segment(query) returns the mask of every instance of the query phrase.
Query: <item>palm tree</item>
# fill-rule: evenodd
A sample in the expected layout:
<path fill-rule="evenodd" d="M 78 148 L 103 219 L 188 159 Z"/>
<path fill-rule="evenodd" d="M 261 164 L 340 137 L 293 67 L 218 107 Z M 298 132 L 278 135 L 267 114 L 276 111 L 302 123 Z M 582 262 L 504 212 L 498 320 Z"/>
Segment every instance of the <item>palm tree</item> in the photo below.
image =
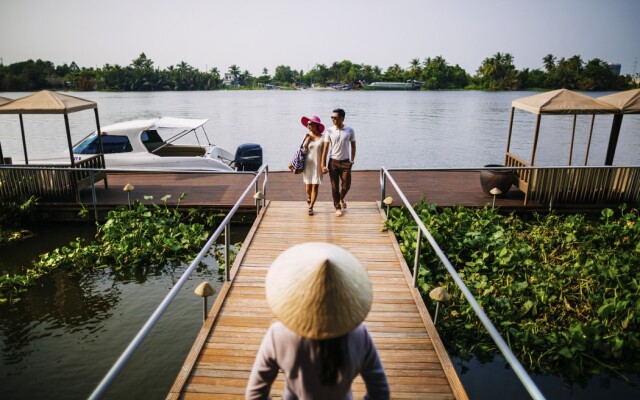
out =
<path fill-rule="evenodd" d="M 236 65 L 234 64 L 230 66 L 228 70 L 228 73 L 232 74 L 237 77 L 240 75 L 241 69 Z"/>
<path fill-rule="evenodd" d="M 411 79 L 415 80 L 419 76 L 421 72 L 420 67 L 420 62 L 419 58 L 415 58 L 411 60 L 409 74 L 410 72 Z"/>
<path fill-rule="evenodd" d="M 512 90 L 517 89 L 518 85 L 517 73 L 513 64 L 513 56 L 509 53 L 502 53 L 498 52 L 493 57 L 484 59 L 478 71 L 480 76 L 481 81 L 484 87 L 490 90 Z"/>
<path fill-rule="evenodd" d="M 552 73 L 553 70 L 554 72 L 556 58 L 551 54 L 546 55 L 548 56 L 543 57 L 543 62 L 547 73 Z"/>

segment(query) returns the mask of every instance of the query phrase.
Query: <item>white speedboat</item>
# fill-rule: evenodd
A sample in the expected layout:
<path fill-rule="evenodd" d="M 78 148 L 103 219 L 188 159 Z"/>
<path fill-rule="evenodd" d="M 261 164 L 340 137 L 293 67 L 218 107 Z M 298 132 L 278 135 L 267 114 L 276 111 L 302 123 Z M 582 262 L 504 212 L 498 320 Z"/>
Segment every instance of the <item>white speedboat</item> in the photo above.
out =
<path fill-rule="evenodd" d="M 257 171 L 262 164 L 262 149 L 259 145 L 250 143 L 239 145 L 235 155 L 215 145 L 211 144 L 203 126 L 209 119 L 193 119 L 162 117 L 156 119 L 128 121 L 101 127 L 101 136 L 104 152 L 106 168 L 139 169 L 171 169 L 232 171 L 236 170 Z M 73 156 L 75 161 L 80 161 L 100 153 L 98 135 L 95 131 L 73 146 Z M 66 155 L 58 155 L 31 161 L 38 164 L 64 162 L 65 158 L 68 164 L 69 156 L 67 151 Z M 181 144 L 175 143 L 189 135 L 194 135 L 196 144 Z"/>

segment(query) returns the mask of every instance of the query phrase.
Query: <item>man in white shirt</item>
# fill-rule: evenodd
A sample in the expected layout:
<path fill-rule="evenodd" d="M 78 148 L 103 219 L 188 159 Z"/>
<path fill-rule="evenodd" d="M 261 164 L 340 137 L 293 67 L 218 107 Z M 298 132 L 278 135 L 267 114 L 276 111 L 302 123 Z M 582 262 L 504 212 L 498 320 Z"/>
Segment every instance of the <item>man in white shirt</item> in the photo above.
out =
<path fill-rule="evenodd" d="M 322 156 L 322 171 L 324 174 L 329 173 L 330 177 L 333 201 L 336 212 L 336 216 L 340 217 L 347 206 L 345 201 L 345 197 L 350 188 L 351 182 L 351 170 L 355 159 L 356 151 L 356 143 L 354 129 L 344 125 L 345 113 L 343 109 L 338 108 L 333 111 L 331 118 L 334 126 L 326 130 Z M 329 154 L 329 163 L 327 169 L 327 154 Z"/>

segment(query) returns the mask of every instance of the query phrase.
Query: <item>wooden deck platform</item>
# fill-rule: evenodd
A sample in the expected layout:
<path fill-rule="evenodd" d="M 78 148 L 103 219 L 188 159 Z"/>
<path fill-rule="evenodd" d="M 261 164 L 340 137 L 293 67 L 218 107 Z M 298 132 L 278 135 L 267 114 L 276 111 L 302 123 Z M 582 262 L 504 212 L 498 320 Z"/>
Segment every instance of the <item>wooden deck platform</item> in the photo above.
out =
<path fill-rule="evenodd" d="M 267 269 L 278 254 L 295 244 L 312 241 L 329 242 L 343 247 L 360 259 L 371 276 L 374 292 L 374 301 L 372 309 L 365 322 L 376 344 L 390 383 L 392 398 L 449 399 L 467 399 L 464 390 L 417 290 L 411 287 L 411 276 L 392 233 L 380 230 L 384 216 L 373 201 L 361 202 L 349 201 L 344 217 L 336 218 L 331 202 L 316 203 L 314 216 L 307 216 L 305 201 L 270 201 L 257 218 L 234 264 L 231 282 L 225 283 L 168 396 L 169 399 L 243 398 L 247 380 L 261 340 L 269 325 L 275 320 L 266 302 L 264 285 Z M 354 398 L 362 398 L 366 387 L 359 376 L 353 384 Z M 277 399 L 282 393 L 284 382 L 281 372 L 271 392 Z"/>
<path fill-rule="evenodd" d="M 99 206 L 104 207 L 127 204 L 127 194 L 122 189 L 128 182 L 136 187 L 130 198 L 144 201 L 144 196 L 151 195 L 156 201 L 168 193 L 171 197 L 170 203 L 175 203 L 182 192 L 189 195 L 181 204 L 196 206 L 217 206 L 223 209 L 231 207 L 237 200 L 252 179 L 253 175 L 238 175 L 234 174 L 214 175 L 197 174 L 188 175 L 171 173 L 171 174 L 108 173 L 109 189 L 105 189 L 102 185 L 98 185 L 96 191 Z M 391 171 L 392 175 L 411 203 L 415 204 L 424 196 L 428 202 L 441 206 L 460 205 L 474 207 L 490 204 L 493 199 L 484 195 L 480 186 L 479 171 Z M 267 200 L 304 201 L 306 197 L 301 176 L 286 172 L 270 172 L 268 175 Z M 379 171 L 353 171 L 351 190 L 346 198 L 351 201 L 375 201 L 380 199 Z M 524 194 L 513 186 L 506 197 L 496 201 L 496 205 L 508 209 L 546 209 L 542 206 L 534 204 L 523 206 Z M 319 192 L 319 201 L 331 201 L 331 191 L 328 177 L 326 175 Z M 91 190 L 86 189 L 81 192 L 82 203 L 91 203 Z M 387 184 L 387 195 L 393 196 L 399 201 L 397 194 L 390 184 Z M 253 198 L 248 198 L 243 205 L 250 207 L 253 203 Z"/>

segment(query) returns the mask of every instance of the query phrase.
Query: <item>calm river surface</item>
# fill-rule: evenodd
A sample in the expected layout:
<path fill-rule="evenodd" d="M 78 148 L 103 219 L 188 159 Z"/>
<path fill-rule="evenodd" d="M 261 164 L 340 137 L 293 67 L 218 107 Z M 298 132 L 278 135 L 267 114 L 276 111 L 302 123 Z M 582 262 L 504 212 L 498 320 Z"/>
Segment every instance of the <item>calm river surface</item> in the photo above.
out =
<path fill-rule="evenodd" d="M 317 114 L 328 124 L 332 108 L 341 107 L 347 111 L 346 123 L 355 129 L 358 145 L 356 169 L 450 167 L 474 167 L 503 162 L 511 100 L 536 93 L 528 92 L 325 92 L 303 91 L 218 91 L 214 92 L 106 93 L 70 93 L 98 102 L 101 126 L 126 120 L 162 116 L 211 118 L 205 126 L 211 141 L 233 152 L 239 143 L 261 143 L 270 170 L 284 170 L 305 131 L 299 121 L 301 116 Z M 41 285 L 30 290 L 26 300 L 14 306 L 0 306 L 0 399 L 79 399 L 86 398 L 179 277 L 185 265 L 155 273 L 120 275 L 104 272 L 75 277 L 60 273 L 43 280 Z M 164 398 L 186 356 L 201 325 L 201 301 L 192 291 L 203 279 L 219 285 L 213 262 L 210 269 L 196 272 L 104 398 Z M 490 364 L 464 363 L 455 362 L 471 399 L 528 398 L 513 374 L 498 361 Z M 74 226 L 40 228 L 37 237 L 16 245 L 0 247 L 0 274 L 28 264 L 39 254 L 66 243 L 77 236 L 92 237 L 93 227 Z M 534 377 L 548 399 L 639 398 L 638 376 L 630 379 L 636 386 L 630 387 L 620 381 L 602 377 L 594 378 L 585 386 L 566 386 L 556 377 Z M 66 149 L 64 122 L 60 115 L 24 115 L 29 158 Z M 571 137 L 572 117 L 546 117 L 542 118 L 540 145 L 536 162 L 540 165 L 567 165 Z M 636 116 L 625 116 L 614 165 L 640 165 L 640 118 Z M 23 157 L 18 117 L 0 114 L 0 141 L 5 157 L 12 157 L 15 164 Z M 533 115 L 517 111 L 512 146 L 518 156 L 529 160 L 535 121 Z M 612 117 L 596 117 L 589 164 L 602 165 Z M 573 165 L 583 165 L 591 117 L 578 117 Z M 95 128 L 92 111 L 70 114 L 72 136 L 74 143 Z M 26 93 L 0 93 L 9 98 L 22 97 Z M 595 98 L 608 93 L 589 93 Z"/>
<path fill-rule="evenodd" d="M 501 92 L 493 93 L 469 91 L 422 92 L 307 91 L 221 91 L 199 92 L 113 93 L 90 92 L 69 93 L 97 102 L 102 126 L 126 120 L 167 116 L 194 118 L 210 118 L 205 127 L 212 142 L 232 152 L 243 142 L 259 143 L 263 148 L 265 160 L 272 171 L 284 170 L 305 132 L 300 123 L 300 116 L 317 114 L 327 125 L 333 108 L 340 107 L 347 111 L 346 123 L 355 129 L 358 146 L 356 169 L 377 169 L 382 166 L 402 168 L 453 167 L 480 167 L 487 164 L 503 163 L 507 137 L 511 100 L 531 95 L 536 92 Z M 61 115 L 24 115 L 24 122 L 29 159 L 53 152 L 67 149 L 64 121 Z M 573 117 L 568 116 L 543 116 L 537 160 L 537 165 L 568 165 Z M 640 165 L 640 117 L 629 115 L 624 118 L 615 161 L 616 165 Z M 523 159 L 530 160 L 535 120 L 534 114 L 517 110 L 512 148 Z M 18 118 L 14 115 L 0 115 L 0 139 L 5 157 L 9 156 L 17 160 L 24 158 Z M 589 159 L 590 165 L 603 165 L 612 116 L 597 116 Z M 591 116 L 580 116 L 577 125 L 572 165 L 584 165 Z M 74 143 L 96 128 L 92 110 L 70 114 L 72 139 Z M 3 97 L 18 98 L 26 93 L 0 93 Z M 588 93 L 595 98 L 609 93 Z"/>

